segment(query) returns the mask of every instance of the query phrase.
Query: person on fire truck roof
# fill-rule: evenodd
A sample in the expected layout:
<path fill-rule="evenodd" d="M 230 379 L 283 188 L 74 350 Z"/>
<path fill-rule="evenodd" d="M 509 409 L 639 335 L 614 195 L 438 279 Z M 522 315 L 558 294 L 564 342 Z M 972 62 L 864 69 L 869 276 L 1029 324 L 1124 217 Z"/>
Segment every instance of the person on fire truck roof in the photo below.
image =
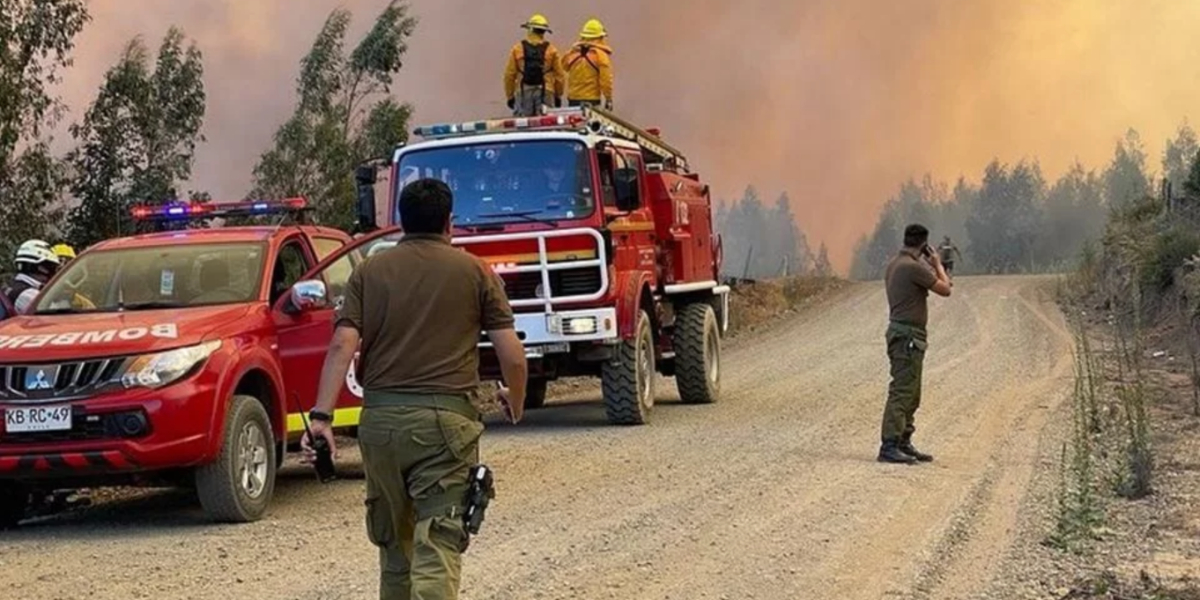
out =
<path fill-rule="evenodd" d="M 567 94 L 569 106 L 594 105 L 602 105 L 611 110 L 613 106 L 614 78 L 611 57 L 613 51 L 606 43 L 607 34 L 601 22 L 595 18 L 585 23 L 579 35 L 580 39 L 562 59 L 568 80 Z"/>
<path fill-rule="evenodd" d="M 542 14 L 536 14 L 520 27 L 529 30 L 526 38 L 516 43 L 510 51 L 504 75 L 504 89 L 508 106 L 516 116 L 534 116 L 543 112 L 543 108 L 552 98 L 555 107 L 561 107 L 564 90 L 565 78 L 560 55 L 555 46 L 546 39 L 546 34 L 552 33 L 547 19 Z"/>
<path fill-rule="evenodd" d="M 15 259 L 17 274 L 13 280 L 2 288 L 2 293 L 18 314 L 24 313 L 40 291 L 42 287 L 57 271 L 61 263 L 59 256 L 54 253 L 47 242 L 35 239 L 26 241 L 18 247 Z"/>

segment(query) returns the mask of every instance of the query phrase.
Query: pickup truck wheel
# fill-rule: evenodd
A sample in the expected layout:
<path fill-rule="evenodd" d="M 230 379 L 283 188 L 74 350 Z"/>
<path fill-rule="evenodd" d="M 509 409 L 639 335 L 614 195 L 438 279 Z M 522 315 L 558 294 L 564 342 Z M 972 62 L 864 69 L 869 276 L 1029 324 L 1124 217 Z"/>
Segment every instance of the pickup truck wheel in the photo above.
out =
<path fill-rule="evenodd" d="M 673 342 L 676 354 L 676 381 L 682 402 L 688 404 L 714 403 L 720 396 L 720 335 L 715 311 L 710 305 L 703 303 L 693 303 L 684 306 L 677 319 Z"/>
<path fill-rule="evenodd" d="M 527 383 L 526 397 L 524 407 L 527 409 L 538 409 L 543 407 L 546 399 L 548 382 L 544 379 L 529 379 Z"/>
<path fill-rule="evenodd" d="M 268 416 L 262 404 L 255 397 L 240 395 L 232 397 L 226 418 L 223 444 L 217 460 L 196 470 L 196 487 L 201 504 L 214 520 L 224 522 L 251 522 L 261 518 L 273 494 L 276 470 L 276 445 L 273 439 Z"/>
<path fill-rule="evenodd" d="M 649 316 L 644 310 L 639 310 L 634 339 L 623 341 L 617 348 L 614 360 L 603 364 L 601 375 L 603 396 L 608 420 L 613 424 L 626 425 L 645 424 L 654 404 L 655 351 Z"/>
<path fill-rule="evenodd" d="M 23 484 L 11 481 L 2 481 L 0 485 L 0 529 L 9 529 L 17 526 L 19 522 L 25 518 L 31 501 L 31 490 Z"/>

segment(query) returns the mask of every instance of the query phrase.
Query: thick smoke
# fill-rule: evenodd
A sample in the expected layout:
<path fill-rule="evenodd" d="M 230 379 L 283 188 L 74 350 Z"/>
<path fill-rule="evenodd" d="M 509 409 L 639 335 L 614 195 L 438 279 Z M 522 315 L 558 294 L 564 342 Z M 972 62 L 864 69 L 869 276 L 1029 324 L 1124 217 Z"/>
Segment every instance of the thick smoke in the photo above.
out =
<path fill-rule="evenodd" d="M 918 0 L 910 2 L 867 0 L 712 0 L 571 2 L 414 0 L 413 8 L 421 21 L 395 94 L 416 104 L 418 121 L 471 118 L 504 112 L 500 75 L 506 50 L 522 33 L 517 26 L 533 11 L 544 11 L 556 30 L 552 38 L 561 48 L 570 44 L 583 21 L 594 14 L 606 22 L 614 48 L 618 110 L 643 124 L 660 126 L 668 140 L 683 148 L 719 197 L 734 198 L 751 182 L 769 199 L 786 188 L 811 243 L 828 242 L 835 265 L 844 271 L 855 239 L 873 225 L 878 208 L 904 178 L 929 171 L 950 181 L 961 174 L 974 180 L 993 155 L 1007 161 L 1037 156 L 1051 178 L 1076 159 L 1102 168 L 1118 136 L 1131 126 L 1140 130 L 1155 169 L 1163 141 L 1200 98 L 1200 49 L 1191 30 L 1200 19 L 1200 3 L 1174 0 Z M 209 100 L 205 131 L 208 141 L 200 150 L 193 184 L 222 197 L 242 197 L 254 162 L 293 107 L 296 66 L 329 11 L 341 4 L 355 11 L 355 34 L 365 29 L 385 0 L 285 2 L 281 0 L 92 0 L 93 23 L 82 35 L 63 93 L 78 119 L 105 71 L 131 36 L 142 35 L 154 46 L 170 24 L 180 24 L 204 51 Z"/>

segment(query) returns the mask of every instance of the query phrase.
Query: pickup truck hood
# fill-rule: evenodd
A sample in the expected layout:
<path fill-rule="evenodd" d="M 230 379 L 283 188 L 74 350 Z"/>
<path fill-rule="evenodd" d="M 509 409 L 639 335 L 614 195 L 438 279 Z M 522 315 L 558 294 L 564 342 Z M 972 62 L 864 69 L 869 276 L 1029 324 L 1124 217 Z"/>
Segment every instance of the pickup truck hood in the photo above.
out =
<path fill-rule="evenodd" d="M 47 362 L 98 357 L 147 353 L 198 344 L 216 328 L 243 317 L 250 309 L 250 305 L 239 305 L 139 311 L 32 316 L 19 316 L 0 322 L 0 364 Z"/>

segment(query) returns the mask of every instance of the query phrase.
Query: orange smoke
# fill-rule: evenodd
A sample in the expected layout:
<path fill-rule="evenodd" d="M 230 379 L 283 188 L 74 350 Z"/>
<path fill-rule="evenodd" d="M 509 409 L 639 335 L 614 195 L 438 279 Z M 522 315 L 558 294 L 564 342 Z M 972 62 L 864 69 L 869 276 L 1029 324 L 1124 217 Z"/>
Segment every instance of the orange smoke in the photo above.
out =
<path fill-rule="evenodd" d="M 617 109 L 639 123 L 662 127 L 665 137 L 683 150 L 721 198 L 736 198 L 750 182 L 768 199 L 787 189 L 813 246 L 825 240 L 836 266 L 845 271 L 854 241 L 874 225 L 876 211 L 904 178 L 930 171 L 940 179 L 977 178 L 987 160 L 1037 157 L 1051 179 L 1076 159 L 1102 169 L 1118 136 L 1131 125 L 1141 131 L 1154 170 L 1158 170 L 1163 143 L 1200 97 L 1200 51 L 1191 29 L 1200 19 L 1200 3 L 1174 0 L 920 0 L 895 4 L 873 0 L 695 0 L 655 3 L 621 0 L 588 3 L 482 2 L 475 0 L 414 0 L 413 11 L 421 20 L 394 93 L 416 105 L 418 122 L 504 113 L 500 76 L 506 50 L 522 33 L 518 26 L 535 10 L 549 16 L 558 46 L 568 46 L 586 17 L 602 18 L 615 51 Z M 205 53 L 208 112 L 193 185 L 219 197 L 240 197 L 248 187 L 251 168 L 275 129 L 292 112 L 297 65 L 329 11 L 342 4 L 355 11 L 354 35 L 361 33 L 385 0 L 285 2 L 281 0 L 110 0 L 88 3 L 95 19 L 78 40 L 75 69 L 68 73 L 63 95 L 79 119 L 105 71 L 131 36 L 142 34 L 153 47 L 171 24 L 181 25 Z"/>

